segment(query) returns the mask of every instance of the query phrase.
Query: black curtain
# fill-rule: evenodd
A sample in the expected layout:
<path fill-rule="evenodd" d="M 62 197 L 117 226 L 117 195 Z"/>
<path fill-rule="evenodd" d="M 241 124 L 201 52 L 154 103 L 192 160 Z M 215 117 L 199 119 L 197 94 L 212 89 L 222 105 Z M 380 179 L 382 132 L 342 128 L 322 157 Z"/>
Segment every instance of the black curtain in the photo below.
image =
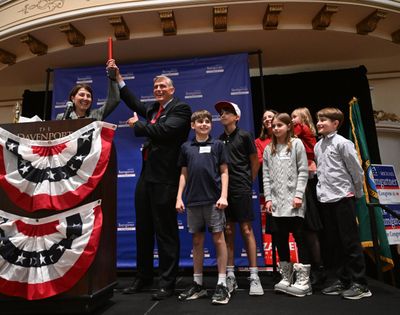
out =
<path fill-rule="evenodd" d="M 266 109 L 274 109 L 279 112 L 286 112 L 290 114 L 295 108 L 302 107 L 307 107 L 313 116 L 315 123 L 315 115 L 317 111 L 325 107 L 338 107 L 344 114 L 346 119 L 338 132 L 347 138 L 349 134 L 349 103 L 353 97 L 357 98 L 359 104 L 369 150 L 371 162 L 377 164 L 381 163 L 370 94 L 369 84 L 366 75 L 367 70 L 363 65 L 357 68 L 338 70 L 310 72 L 282 75 L 272 75 L 264 76 L 264 82 Z M 252 77 L 251 81 L 256 138 L 259 133 L 261 126 L 261 120 L 264 110 L 261 99 L 260 77 Z"/>
<path fill-rule="evenodd" d="M 51 109 L 52 91 L 49 91 L 47 98 L 47 103 L 46 100 L 46 91 L 35 91 L 25 90 L 23 94 L 22 111 L 21 115 L 30 118 L 36 115 L 40 117 L 43 120 L 51 120 Z"/>

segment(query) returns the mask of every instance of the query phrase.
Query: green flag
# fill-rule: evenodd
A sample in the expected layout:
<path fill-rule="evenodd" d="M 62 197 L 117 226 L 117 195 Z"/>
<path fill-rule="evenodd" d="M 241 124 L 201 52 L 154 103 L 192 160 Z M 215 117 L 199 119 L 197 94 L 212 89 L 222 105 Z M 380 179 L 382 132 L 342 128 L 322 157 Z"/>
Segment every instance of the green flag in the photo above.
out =
<path fill-rule="evenodd" d="M 378 196 L 375 185 L 373 181 L 371 166 L 367 143 L 361 118 L 359 106 L 356 98 L 353 98 L 349 104 L 350 126 L 349 139 L 354 142 L 365 175 L 364 180 L 364 196 L 357 201 L 357 213 L 359 224 L 360 239 L 363 247 L 366 248 L 368 253 L 371 254 L 371 249 L 373 246 L 369 213 L 367 203 L 378 203 Z M 382 270 L 385 271 L 392 269 L 394 265 L 391 255 L 390 247 L 388 241 L 384 225 L 382 211 L 379 207 L 374 207 L 377 230 L 377 236 L 380 248 L 380 257 L 382 264 Z"/>

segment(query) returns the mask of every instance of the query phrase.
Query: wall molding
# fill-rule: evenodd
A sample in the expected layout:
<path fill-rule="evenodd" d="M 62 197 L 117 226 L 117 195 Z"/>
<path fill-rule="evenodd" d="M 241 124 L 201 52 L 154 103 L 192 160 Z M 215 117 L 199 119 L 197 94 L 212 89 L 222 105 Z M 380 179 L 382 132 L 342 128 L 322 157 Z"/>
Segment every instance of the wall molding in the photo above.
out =
<path fill-rule="evenodd" d="M 400 122 L 384 121 L 378 121 L 380 122 L 376 122 L 375 126 L 378 133 L 391 133 L 400 134 Z"/>

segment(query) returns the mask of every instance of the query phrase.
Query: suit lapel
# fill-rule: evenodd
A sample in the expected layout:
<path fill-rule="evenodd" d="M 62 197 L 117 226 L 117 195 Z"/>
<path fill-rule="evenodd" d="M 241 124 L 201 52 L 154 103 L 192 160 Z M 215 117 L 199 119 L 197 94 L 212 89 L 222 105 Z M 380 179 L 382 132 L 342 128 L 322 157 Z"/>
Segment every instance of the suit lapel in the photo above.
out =
<path fill-rule="evenodd" d="M 147 120 L 150 121 L 151 121 L 154 116 L 157 112 L 159 107 L 159 102 L 156 102 L 152 104 L 148 111 L 147 116 Z M 160 117 L 163 116 L 167 115 L 167 114 L 176 104 L 178 100 L 175 96 L 170 103 L 167 106 L 163 112 L 162 112 Z"/>
<path fill-rule="evenodd" d="M 177 102 L 177 98 L 174 97 L 172 100 L 167 106 L 161 116 L 163 116 L 167 114 L 175 105 Z"/>
<path fill-rule="evenodd" d="M 150 121 L 151 121 L 154 115 L 156 115 L 157 112 L 159 107 L 159 103 L 157 102 L 153 103 L 152 103 L 148 110 L 147 115 L 147 120 Z"/>

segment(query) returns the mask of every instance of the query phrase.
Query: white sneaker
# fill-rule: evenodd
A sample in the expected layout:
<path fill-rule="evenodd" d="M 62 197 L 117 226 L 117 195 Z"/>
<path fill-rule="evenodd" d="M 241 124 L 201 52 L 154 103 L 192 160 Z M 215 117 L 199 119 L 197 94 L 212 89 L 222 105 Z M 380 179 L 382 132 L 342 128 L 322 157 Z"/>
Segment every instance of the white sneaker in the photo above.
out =
<path fill-rule="evenodd" d="M 229 294 L 230 293 L 231 293 L 238 288 L 238 283 L 237 285 L 236 278 L 233 276 L 227 276 L 226 281 L 227 286 Z"/>
<path fill-rule="evenodd" d="M 258 276 L 252 276 L 249 278 L 250 282 L 250 286 L 249 295 L 255 296 L 259 296 L 264 295 L 264 291 L 259 278 Z"/>

